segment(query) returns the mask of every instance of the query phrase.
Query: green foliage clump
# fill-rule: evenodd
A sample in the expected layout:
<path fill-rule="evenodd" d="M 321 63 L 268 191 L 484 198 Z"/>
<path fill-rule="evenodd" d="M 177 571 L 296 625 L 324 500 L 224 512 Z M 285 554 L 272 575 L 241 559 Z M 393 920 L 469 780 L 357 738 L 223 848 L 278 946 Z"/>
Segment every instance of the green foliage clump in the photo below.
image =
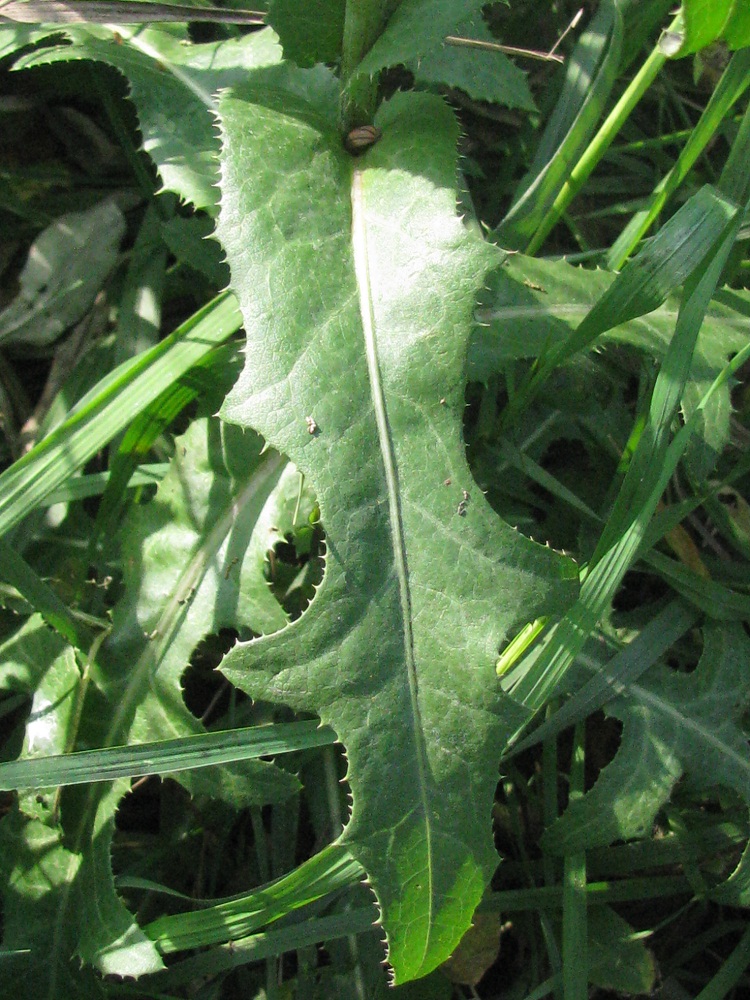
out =
<path fill-rule="evenodd" d="M 687 2 L 670 24 L 664 0 L 604 0 L 581 18 L 568 3 L 484 5 L 477 0 L 271 0 L 268 11 L 84 1 L 67 5 L 11 2 L 0 7 L 0 72 L 8 98 L 0 111 L 17 138 L 3 159 L 0 361 L 3 471 L 0 475 L 0 704 L 6 723 L 1 762 L 2 984 L 17 997 L 384 997 L 528 996 L 651 993 L 660 978 L 676 989 L 723 997 L 750 966 L 748 683 L 750 592 L 747 209 L 750 202 L 750 21 L 734 3 Z"/>

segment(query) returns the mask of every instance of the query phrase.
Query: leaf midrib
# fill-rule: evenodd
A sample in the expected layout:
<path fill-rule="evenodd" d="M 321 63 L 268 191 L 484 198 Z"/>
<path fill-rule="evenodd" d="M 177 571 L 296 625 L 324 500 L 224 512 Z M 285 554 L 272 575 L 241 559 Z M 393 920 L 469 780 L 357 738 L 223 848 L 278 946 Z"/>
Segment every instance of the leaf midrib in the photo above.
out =
<path fill-rule="evenodd" d="M 433 832 L 427 794 L 428 763 L 419 702 L 412 622 L 412 603 L 398 474 L 380 369 L 369 260 L 363 170 L 355 166 L 352 172 L 351 198 L 352 212 L 352 251 L 372 401 L 388 493 L 389 519 L 393 556 L 398 583 L 403 623 L 404 658 L 406 667 L 411 708 L 411 721 L 419 780 L 419 793 L 426 831 L 427 871 L 429 886 L 429 928 L 433 923 L 433 875 L 432 850 Z M 423 959 L 428 950 L 429 933 L 425 938 Z"/>

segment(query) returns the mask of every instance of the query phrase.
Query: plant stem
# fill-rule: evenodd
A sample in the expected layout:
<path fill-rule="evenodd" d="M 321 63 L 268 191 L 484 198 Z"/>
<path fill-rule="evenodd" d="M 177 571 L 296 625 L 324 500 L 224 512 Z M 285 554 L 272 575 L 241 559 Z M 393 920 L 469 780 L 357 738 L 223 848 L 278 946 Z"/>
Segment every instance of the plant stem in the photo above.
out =
<path fill-rule="evenodd" d="M 553 204 L 533 235 L 526 252 L 531 256 L 536 253 L 549 233 L 562 216 L 570 203 L 598 164 L 638 102 L 642 98 L 665 63 L 667 58 L 657 44 L 643 65 L 603 123 L 562 187 Z M 674 30 L 679 24 L 679 16 L 672 21 L 667 31 Z"/>
<path fill-rule="evenodd" d="M 710 100 L 672 169 L 666 174 L 654 191 L 646 208 L 634 216 L 610 250 L 607 263 L 610 269 L 619 270 L 656 219 L 669 198 L 685 178 L 699 156 L 716 133 L 723 120 L 750 83 L 750 54 L 745 49 L 734 54 Z"/>
<path fill-rule="evenodd" d="M 578 850 L 565 855 L 563 883 L 563 924 L 562 935 L 563 987 L 565 1000 L 583 1000 L 587 997 L 588 975 L 588 943 L 586 877 L 586 850 Z M 585 721 L 577 724 L 574 731 L 573 752 L 570 773 L 570 802 L 580 799 L 584 793 Z"/>
<path fill-rule="evenodd" d="M 383 30 L 390 16 L 398 5 L 399 0 L 347 0 L 344 24 L 341 69 L 341 100 L 340 115 L 343 134 L 347 134 L 351 129 L 359 125 L 371 123 L 377 96 L 377 80 L 366 76 L 357 76 L 356 70 L 365 55 L 371 48 Z"/>

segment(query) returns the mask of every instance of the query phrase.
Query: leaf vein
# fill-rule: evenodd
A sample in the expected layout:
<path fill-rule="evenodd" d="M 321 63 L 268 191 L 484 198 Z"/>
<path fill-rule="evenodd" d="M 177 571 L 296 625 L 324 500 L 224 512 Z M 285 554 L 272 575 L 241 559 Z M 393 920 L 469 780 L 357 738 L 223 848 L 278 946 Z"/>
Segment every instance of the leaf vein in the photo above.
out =
<path fill-rule="evenodd" d="M 426 834 L 428 876 L 430 884 L 429 899 L 430 918 L 428 925 L 432 925 L 434 902 L 432 843 L 434 835 L 431 812 L 427 798 L 429 768 L 419 701 L 412 621 L 412 605 L 409 581 L 408 563 L 397 466 L 380 370 L 376 330 L 376 322 L 370 274 L 367 225 L 362 170 L 356 168 L 353 172 L 351 193 L 352 213 L 352 245 L 369 379 L 379 442 L 387 484 L 390 528 L 403 622 L 404 654 L 409 690 L 412 724 L 420 786 L 419 792 Z M 428 951 L 428 938 L 425 938 L 424 953 Z"/>

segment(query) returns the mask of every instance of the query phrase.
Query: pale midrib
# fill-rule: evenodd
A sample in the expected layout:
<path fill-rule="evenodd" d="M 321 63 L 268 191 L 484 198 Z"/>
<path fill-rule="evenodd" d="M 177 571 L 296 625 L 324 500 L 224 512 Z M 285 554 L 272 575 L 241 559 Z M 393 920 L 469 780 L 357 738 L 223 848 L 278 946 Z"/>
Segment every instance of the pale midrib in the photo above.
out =
<path fill-rule="evenodd" d="M 371 393 L 381 454 L 384 466 L 388 493 L 389 519 L 403 622 L 404 654 L 408 680 L 416 758 L 420 787 L 419 791 L 427 836 L 430 924 L 432 926 L 433 892 L 432 825 L 426 791 L 428 771 L 426 749 L 419 705 L 412 621 L 412 607 L 397 469 L 390 430 L 378 356 L 367 244 L 367 230 L 364 205 L 363 176 L 361 170 L 354 169 L 351 194 L 352 210 L 352 235 L 353 255 Z"/>

